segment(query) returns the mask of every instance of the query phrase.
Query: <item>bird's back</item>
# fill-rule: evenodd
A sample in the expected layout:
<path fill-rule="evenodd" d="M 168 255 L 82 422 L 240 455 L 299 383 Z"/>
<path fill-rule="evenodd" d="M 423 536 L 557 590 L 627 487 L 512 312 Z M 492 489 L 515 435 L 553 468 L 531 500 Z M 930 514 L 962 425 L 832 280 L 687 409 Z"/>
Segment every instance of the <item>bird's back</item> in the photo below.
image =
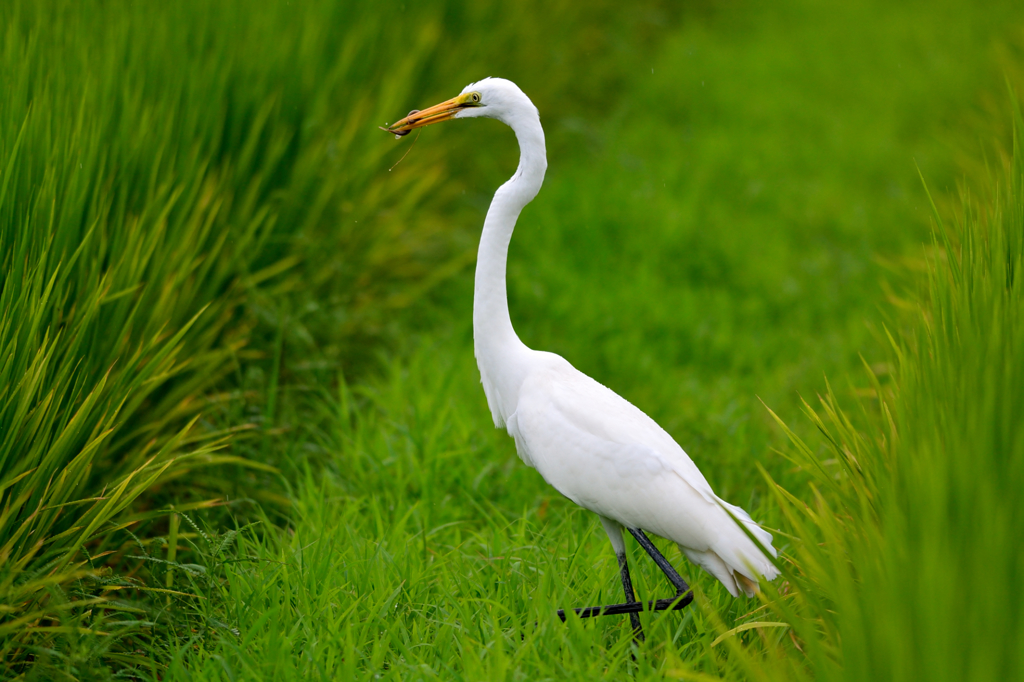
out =
<path fill-rule="evenodd" d="M 664 429 L 628 401 L 578 370 L 558 355 L 536 352 L 520 390 L 515 412 L 505 421 L 522 458 L 563 494 L 581 506 L 627 526 L 644 529 L 677 542 L 687 555 L 721 580 L 736 595 L 736 586 L 751 592 L 736 573 L 755 583 L 760 575 L 773 579 L 776 569 L 733 520 L 726 508 L 767 548 L 771 548 L 771 535 L 754 523 L 746 512 L 720 500 L 694 463 Z"/>

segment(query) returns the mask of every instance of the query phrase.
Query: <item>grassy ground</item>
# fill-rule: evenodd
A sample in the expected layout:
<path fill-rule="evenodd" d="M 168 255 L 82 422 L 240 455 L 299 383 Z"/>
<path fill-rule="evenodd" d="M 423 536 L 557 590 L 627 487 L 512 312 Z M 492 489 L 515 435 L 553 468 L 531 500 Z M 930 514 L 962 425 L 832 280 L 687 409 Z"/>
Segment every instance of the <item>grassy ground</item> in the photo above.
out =
<path fill-rule="evenodd" d="M 932 266 L 933 318 L 891 306 L 886 281 L 913 292 L 927 284 L 931 210 L 915 161 L 946 212 L 971 139 L 998 136 L 998 128 L 978 130 L 978 110 L 1002 96 L 1000 64 L 1020 43 L 1021 11 L 960 4 L 754 7 L 622 10 L 546 3 L 514 9 L 444 5 L 391 12 L 324 2 L 251 14 L 226 3 L 188 4 L 160 24 L 139 11 L 101 30 L 102 16 L 63 9 L 78 44 L 43 28 L 59 4 L 19 4 L 7 14 L 6 73 L 23 73 L 19 95 L 2 106 L 1 252 L 4 262 L 2 346 L 9 357 L 3 426 L 23 440 L 4 443 L 0 488 L 4 493 L 4 658 L 11 674 L 88 679 L 116 672 L 163 679 L 412 679 L 779 678 L 1013 677 L 1020 613 L 985 593 L 968 612 L 976 657 L 955 654 L 956 615 L 928 610 L 929 598 L 977 578 L 982 568 L 968 562 L 941 576 L 975 523 L 991 522 L 992 538 L 968 549 L 1005 567 L 991 584 L 1011 590 L 1020 558 L 985 549 L 1006 547 L 1020 509 L 997 504 L 1012 493 L 984 484 L 1005 454 L 1007 486 L 1020 478 L 1020 435 L 1013 425 L 1020 285 L 986 276 L 1019 251 L 1019 209 L 992 199 L 958 234 L 1007 234 L 949 289 L 941 259 Z M 512 320 L 528 345 L 557 352 L 642 407 L 677 437 L 721 495 L 779 529 L 790 593 L 770 605 L 737 599 L 665 548 L 699 593 L 696 608 L 644 617 L 648 639 L 633 661 L 623 621 L 557 622 L 555 608 L 618 600 L 615 562 L 595 518 L 563 500 L 517 458 L 511 440 L 491 428 L 471 353 L 469 263 L 490 193 L 515 167 L 514 137 L 497 122 L 473 122 L 428 129 L 394 171 L 410 142 L 372 136 L 372 125 L 449 96 L 482 75 L 510 76 L 535 98 L 548 132 L 551 164 L 542 195 L 524 211 L 509 256 Z M 839 404 L 881 394 L 907 430 L 906 449 L 876 451 L 838 417 L 838 450 L 800 412 L 800 398 L 824 390 L 823 373 L 836 381 Z M 990 357 L 928 339 L 930 321 L 974 305 L 999 311 L 1001 326 L 977 326 L 977 340 L 990 339 L 1007 379 L 967 370 Z M 884 540 L 930 537 L 950 482 L 976 480 L 957 491 L 949 540 L 907 554 Z M 959 367 L 960 396 L 979 396 L 973 432 L 928 430 L 971 411 L 972 404 L 941 404 L 944 368 Z M 977 476 L 935 465 L 922 477 L 919 462 L 955 460 L 971 442 L 985 442 Z M 47 62 L 62 50 L 100 50 L 112 54 L 106 70 Z M 645 598 L 668 594 L 663 579 L 638 556 L 634 580 Z M 900 362 L 887 347 L 882 322 L 905 335 L 906 358 L 950 358 L 933 372 L 922 359 Z M 94 146 L 85 189 L 63 179 L 84 140 Z M 819 479 L 813 463 L 853 451 L 867 464 Z M 82 243 L 56 306 L 39 294 Z M 779 496 L 758 467 L 818 512 L 810 520 Z M 60 372 L 25 352 L 52 337 Z M 125 508 L 87 500 L 120 481 Z M 758 397 L 781 416 L 808 450 L 794 449 Z M 94 517 L 37 512 L 81 499 Z M 788 623 L 719 639 L 730 627 L 756 620 Z M 53 499 L 45 477 L 64 471 L 75 482 Z M 69 216 L 46 242 L 50 205 Z M 871 404 L 857 423 L 871 435 L 880 414 Z M 139 99 L 113 108 L 103 86 Z M 828 519 L 852 519 L 863 532 L 850 534 Z M 211 307 L 179 337 L 171 334 L 209 303 Z M 9 274 L 21 261 L 36 264 L 31 277 Z M 858 608 L 875 593 L 893 608 Z M 986 426 L 997 405 L 1006 405 L 998 430 Z M 917 574 L 913 595 L 893 577 Z M 117 243 L 127 224 L 140 243 Z M 885 385 L 873 387 L 859 354 Z M 35 370 L 42 388 L 16 381 Z M 31 535 L 53 539 L 32 550 Z M 19 67 L 32 54 L 37 72 Z"/>

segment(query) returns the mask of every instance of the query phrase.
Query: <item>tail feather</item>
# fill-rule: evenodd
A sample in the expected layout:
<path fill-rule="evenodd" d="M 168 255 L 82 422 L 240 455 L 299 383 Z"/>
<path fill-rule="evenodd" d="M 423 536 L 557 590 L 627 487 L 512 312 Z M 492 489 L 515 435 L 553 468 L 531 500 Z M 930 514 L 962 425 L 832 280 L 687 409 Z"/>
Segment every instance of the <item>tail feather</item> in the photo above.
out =
<path fill-rule="evenodd" d="M 723 505 L 731 514 L 743 524 L 760 543 L 770 552 L 773 557 L 777 557 L 777 550 L 772 546 L 773 536 L 752 519 L 748 513 L 743 509 L 737 506 L 728 503 L 718 498 L 719 503 Z"/>
<path fill-rule="evenodd" d="M 721 582 L 733 597 L 738 597 L 741 591 L 751 598 L 758 590 L 758 582 L 760 578 L 771 581 L 780 573 L 768 558 L 730 518 L 727 525 L 721 528 L 721 537 L 708 550 L 700 551 L 680 546 L 681 551 L 693 562 L 703 568 Z M 744 526 L 772 557 L 777 557 L 777 551 L 772 545 L 773 536 L 755 522 L 746 511 L 741 508 L 719 500 L 723 507 Z"/>
<path fill-rule="evenodd" d="M 688 559 L 702 568 L 720 581 L 734 598 L 739 596 L 739 589 L 732 570 L 715 552 L 710 550 L 701 552 L 679 545 L 680 549 Z"/>

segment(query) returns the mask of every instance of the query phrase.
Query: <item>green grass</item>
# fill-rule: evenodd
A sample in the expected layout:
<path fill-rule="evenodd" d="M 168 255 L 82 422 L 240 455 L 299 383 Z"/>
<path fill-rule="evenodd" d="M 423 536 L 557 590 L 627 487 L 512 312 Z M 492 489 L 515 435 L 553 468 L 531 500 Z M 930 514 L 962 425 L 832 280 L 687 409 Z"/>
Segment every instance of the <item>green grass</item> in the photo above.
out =
<path fill-rule="evenodd" d="M 780 8 L 645 5 L 642 11 L 568 3 L 479 4 L 272 3 L 258 10 L 228 0 L 166 7 L 14 2 L 4 7 L 0 116 L 0 495 L 0 637 L 5 677 L 203 679 L 423 679 L 1012 678 L 1019 669 L 1020 610 L 1008 596 L 1022 570 L 1011 542 L 1021 507 L 1010 502 L 1020 482 L 1019 284 L 1001 264 L 1020 263 L 1021 189 L 993 191 L 1003 176 L 986 172 L 978 145 L 1008 129 L 1002 72 L 1019 73 L 1021 10 L 954 3 L 862 4 L 836 11 L 797 1 Z M 474 243 L 491 192 L 515 167 L 514 138 L 493 121 L 431 128 L 410 148 L 373 129 L 487 74 L 516 79 L 540 106 L 552 161 L 542 194 L 523 214 L 509 254 L 512 320 L 529 345 L 558 352 L 650 413 L 676 436 L 722 495 L 777 528 L 789 572 L 774 603 L 734 599 L 666 547 L 699 596 L 683 614 L 644 615 L 648 639 L 632 661 L 627 627 L 616 619 L 560 624 L 553 609 L 618 599 L 613 556 L 595 518 L 562 499 L 518 459 L 509 438 L 491 428 L 473 362 L 469 321 Z M 931 209 L 915 161 L 945 215 L 953 215 L 960 172 L 979 193 L 949 243 L 931 244 Z M 827 395 L 822 421 L 800 419 L 801 398 L 824 390 L 823 372 L 841 389 Z M 668 587 L 647 562 L 636 564 L 639 593 L 662 597 Z M 720 639 L 731 627 L 763 620 L 790 624 L 749 630 Z M 759 397 L 793 430 L 794 449 Z M 876 405 L 879 395 L 894 418 L 897 440 Z M 924 316 L 908 302 L 925 290 Z"/>

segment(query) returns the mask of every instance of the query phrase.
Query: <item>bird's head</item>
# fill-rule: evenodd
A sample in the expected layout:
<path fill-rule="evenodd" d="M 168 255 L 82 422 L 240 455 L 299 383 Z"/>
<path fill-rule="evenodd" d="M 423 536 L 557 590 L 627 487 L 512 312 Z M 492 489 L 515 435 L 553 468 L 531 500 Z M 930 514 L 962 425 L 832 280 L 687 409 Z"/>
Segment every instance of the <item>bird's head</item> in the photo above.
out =
<path fill-rule="evenodd" d="M 380 129 L 399 135 L 408 134 L 411 130 L 447 120 L 476 117 L 486 117 L 498 119 L 514 128 L 516 119 L 523 116 L 539 117 L 536 107 L 515 83 L 501 78 L 488 78 L 468 85 L 458 96 L 423 110 L 414 110 L 406 117 L 387 127 Z"/>

